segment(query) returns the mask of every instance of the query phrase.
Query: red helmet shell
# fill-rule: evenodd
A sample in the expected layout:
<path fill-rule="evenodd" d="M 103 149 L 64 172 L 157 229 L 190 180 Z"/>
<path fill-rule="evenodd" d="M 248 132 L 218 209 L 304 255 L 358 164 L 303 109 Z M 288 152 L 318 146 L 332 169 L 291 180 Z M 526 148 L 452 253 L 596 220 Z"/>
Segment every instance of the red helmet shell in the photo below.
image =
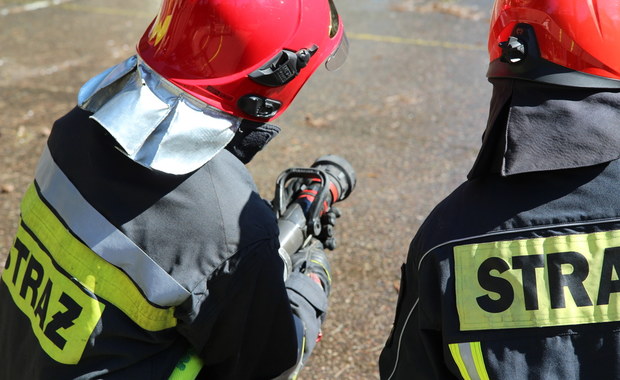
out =
<path fill-rule="evenodd" d="M 491 63 L 502 56 L 502 48 L 498 45 L 513 35 L 516 24 L 529 24 L 534 30 L 541 58 L 571 70 L 602 77 L 620 80 L 620 50 L 613 47 L 620 45 L 620 1 L 594 0 L 497 0 L 492 11 L 488 47 Z"/>
<path fill-rule="evenodd" d="M 263 121 L 275 118 L 288 106 L 309 77 L 338 47 L 343 37 L 342 25 L 331 0 L 163 0 L 159 14 L 147 29 L 137 47 L 138 53 L 144 62 L 156 72 L 191 95 L 217 108 L 236 116 Z M 266 86 L 247 77 L 285 50 L 295 52 L 314 47 L 318 47 L 305 66 L 287 83 L 275 86 Z M 239 108 L 239 100 L 248 94 L 277 101 L 280 105 L 275 114 L 267 117 L 258 117 L 248 114 Z"/>

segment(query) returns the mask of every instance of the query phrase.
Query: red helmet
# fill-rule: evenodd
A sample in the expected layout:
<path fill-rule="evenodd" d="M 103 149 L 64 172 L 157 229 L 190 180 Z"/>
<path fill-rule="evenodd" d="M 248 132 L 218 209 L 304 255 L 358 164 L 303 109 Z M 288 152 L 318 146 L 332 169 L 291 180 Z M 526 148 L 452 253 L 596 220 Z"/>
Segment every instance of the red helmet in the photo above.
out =
<path fill-rule="evenodd" d="M 620 88 L 620 49 L 614 48 L 620 45 L 620 1 L 592 0 L 497 0 L 492 11 L 488 46 L 490 58 L 490 64 L 487 76 L 491 78 L 517 78 L 567 86 L 599 88 Z"/>
<path fill-rule="evenodd" d="M 280 115 L 288 106 L 312 73 L 325 61 L 329 69 L 345 60 L 348 47 L 342 24 L 332 0 L 163 0 L 160 11 L 141 39 L 137 48 L 139 56 L 153 70 L 191 95 L 219 109 L 236 116 L 259 121 L 267 121 Z"/>

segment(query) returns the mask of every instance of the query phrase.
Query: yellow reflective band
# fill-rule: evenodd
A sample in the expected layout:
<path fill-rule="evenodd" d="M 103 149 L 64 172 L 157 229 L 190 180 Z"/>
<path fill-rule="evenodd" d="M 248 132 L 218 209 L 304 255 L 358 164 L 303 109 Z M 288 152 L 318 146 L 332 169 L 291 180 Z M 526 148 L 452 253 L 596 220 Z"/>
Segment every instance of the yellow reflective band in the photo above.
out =
<path fill-rule="evenodd" d="M 168 380 L 191 380 L 195 379 L 198 375 L 204 364 L 201 358 L 191 349 L 177 364 L 174 369 Z"/>
<path fill-rule="evenodd" d="M 21 208 L 23 221 L 33 232 L 50 253 L 59 266 L 69 273 L 87 289 L 98 296 L 112 303 L 142 328 L 149 331 L 158 331 L 173 327 L 178 323 L 174 317 L 174 308 L 163 308 L 155 307 L 146 300 L 140 291 L 126 274 L 100 257 L 72 235 L 39 197 L 34 185 L 30 185 L 24 197 Z"/>
<path fill-rule="evenodd" d="M 464 380 L 489 380 L 489 378 L 482 354 L 481 346 L 480 342 L 471 342 L 467 343 L 456 343 L 448 345 L 453 358 Z"/>
<path fill-rule="evenodd" d="M 6 285 L 16 305 L 30 320 L 32 329 L 42 348 L 52 359 L 64 364 L 76 364 L 80 359 L 90 336 L 102 315 L 105 305 L 91 297 L 69 278 L 56 268 L 54 262 L 30 233 L 20 225 L 16 237 L 14 247 L 10 250 L 6 268 L 1 279 Z"/>
<path fill-rule="evenodd" d="M 554 326 L 620 321 L 620 232 L 613 231 L 494 242 L 460 246 L 454 247 L 456 301 L 461 331 Z"/>
<path fill-rule="evenodd" d="M 481 380 L 489 380 L 489 378 L 484 361 L 484 359 L 480 342 L 470 342 L 470 348 L 476 371 L 478 375 Z"/>
<path fill-rule="evenodd" d="M 459 344 L 449 344 L 449 349 L 456 364 L 464 380 L 472 380 L 469 374 L 461 356 L 459 348 Z"/>

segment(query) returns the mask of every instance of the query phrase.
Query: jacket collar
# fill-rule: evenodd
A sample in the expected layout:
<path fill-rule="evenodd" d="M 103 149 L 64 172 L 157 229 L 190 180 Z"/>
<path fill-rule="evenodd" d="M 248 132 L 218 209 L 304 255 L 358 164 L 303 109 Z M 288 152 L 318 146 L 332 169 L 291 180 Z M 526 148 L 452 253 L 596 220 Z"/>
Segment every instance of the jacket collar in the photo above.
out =
<path fill-rule="evenodd" d="M 480 151 L 468 178 L 472 178 L 491 173 L 507 176 L 523 173 L 576 168 L 590 166 L 608 162 L 620 158 L 620 92 L 607 90 L 564 87 L 517 80 L 500 79 L 491 81 L 494 87 L 487 126 Z"/>

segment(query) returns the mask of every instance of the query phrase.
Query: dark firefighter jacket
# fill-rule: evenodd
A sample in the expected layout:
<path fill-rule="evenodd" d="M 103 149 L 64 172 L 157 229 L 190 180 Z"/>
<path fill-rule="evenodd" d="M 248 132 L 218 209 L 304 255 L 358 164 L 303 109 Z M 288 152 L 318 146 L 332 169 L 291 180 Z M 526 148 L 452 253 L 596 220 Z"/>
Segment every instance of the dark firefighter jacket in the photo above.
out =
<path fill-rule="evenodd" d="M 460 186 L 434 209 L 413 239 L 403 271 L 394 327 L 380 358 L 380 372 L 382 380 L 409 379 L 573 380 L 580 379 L 620 379 L 620 184 L 620 162 L 618 158 L 617 105 L 619 96 L 614 93 L 581 93 L 573 99 L 570 90 L 509 81 L 497 83 L 484 145 L 468 181 Z"/>
<path fill-rule="evenodd" d="M 278 228 L 269 204 L 260 198 L 244 165 L 231 151 L 223 150 L 197 170 L 181 176 L 147 169 L 131 160 L 116 147 L 114 139 L 82 110 L 78 107 L 55 123 L 33 183 L 23 197 L 19 227 L 0 282 L 0 379 L 167 379 L 176 367 L 181 371 L 194 365 L 198 356 L 203 364 L 200 379 L 266 379 L 276 377 L 296 365 L 304 330 L 317 333 L 324 299 L 310 297 L 303 289 L 311 279 L 301 276 L 285 287 L 282 262 L 278 254 Z"/>

